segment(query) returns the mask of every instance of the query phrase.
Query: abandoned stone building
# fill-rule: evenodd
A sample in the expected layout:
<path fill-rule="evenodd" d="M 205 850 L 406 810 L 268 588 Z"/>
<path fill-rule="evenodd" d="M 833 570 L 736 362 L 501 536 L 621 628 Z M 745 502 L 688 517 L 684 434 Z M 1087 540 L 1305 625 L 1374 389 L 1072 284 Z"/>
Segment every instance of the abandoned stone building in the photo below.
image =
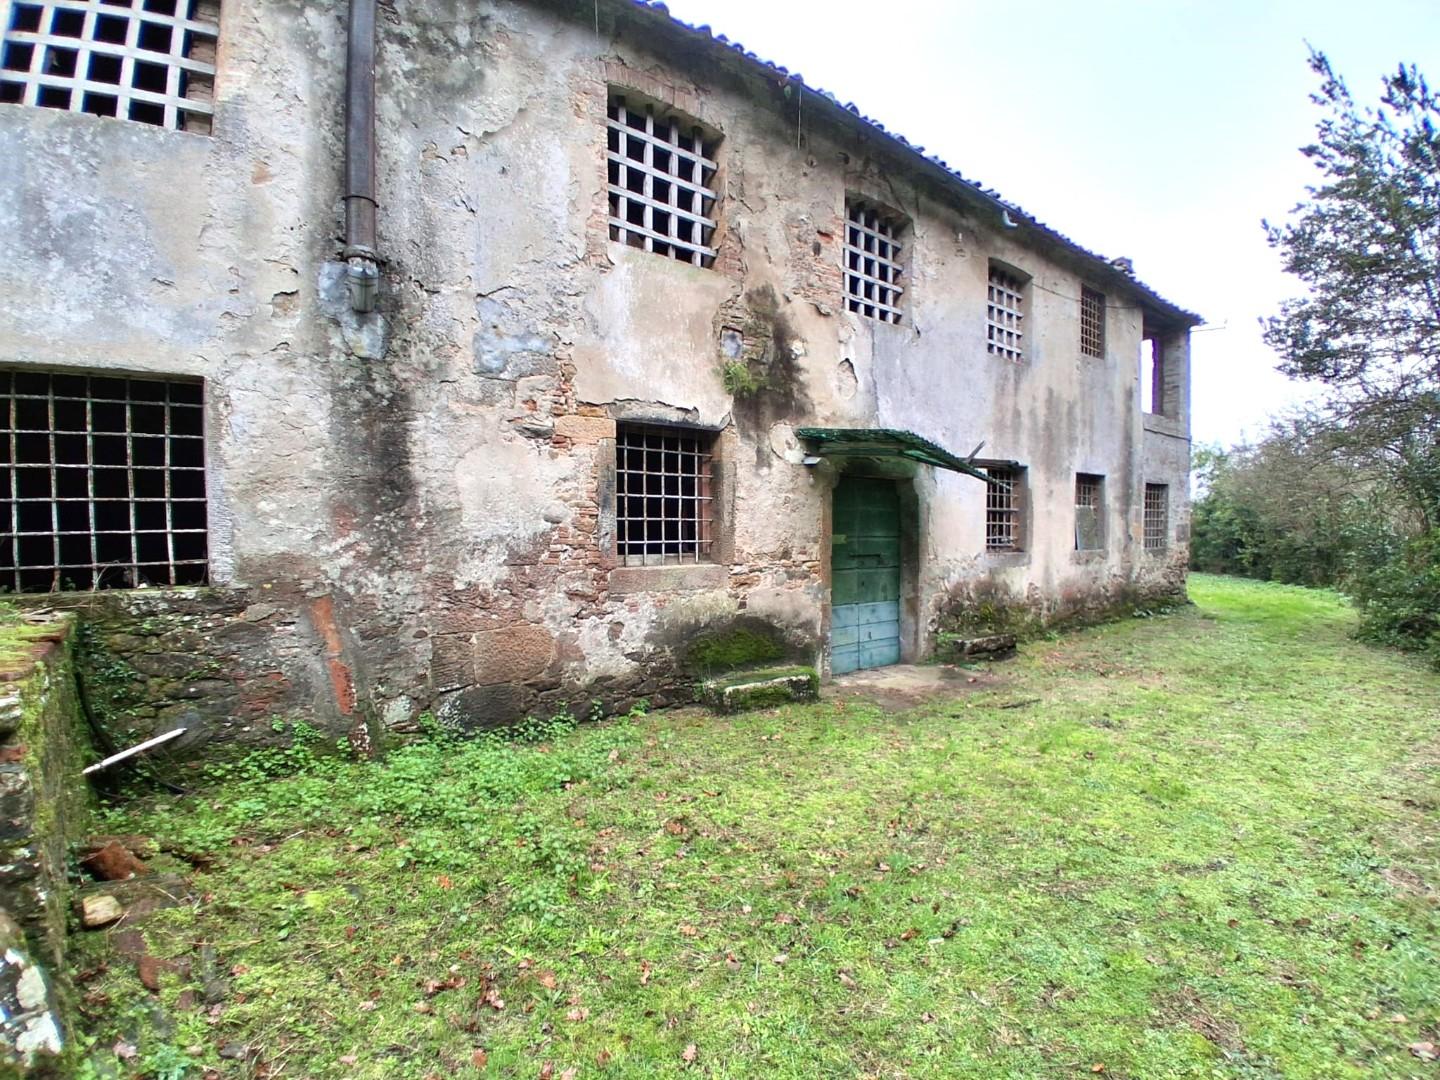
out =
<path fill-rule="evenodd" d="M 80 611 L 98 697 L 129 736 L 187 725 L 199 738 L 264 739 L 274 717 L 303 715 L 335 734 L 407 730 L 424 710 L 472 726 L 557 710 L 683 700 L 706 667 L 764 654 L 815 666 L 823 675 L 930 657 L 943 630 L 976 606 L 1056 619 L 1183 591 L 1188 537 L 1189 329 L 1199 320 L 1138 282 L 1127 261 L 1097 256 L 796 76 L 640 0 L 0 0 L 0 226 L 0 415 L 5 417 L 0 588 Z"/>

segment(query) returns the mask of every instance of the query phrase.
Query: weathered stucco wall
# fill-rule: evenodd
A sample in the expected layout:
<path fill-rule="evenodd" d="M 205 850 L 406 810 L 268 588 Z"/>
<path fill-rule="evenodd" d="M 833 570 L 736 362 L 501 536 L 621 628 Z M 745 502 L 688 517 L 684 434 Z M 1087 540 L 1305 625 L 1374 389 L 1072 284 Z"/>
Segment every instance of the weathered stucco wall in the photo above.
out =
<path fill-rule="evenodd" d="M 800 466 L 793 429 L 804 424 L 905 427 L 953 449 L 1026 464 L 1031 512 L 1024 555 L 984 555 L 982 483 L 922 468 L 911 478 L 919 562 L 907 604 L 907 653 L 919 657 L 955 584 L 990 576 L 1039 607 L 1125 589 L 1173 589 L 1183 568 L 1189 442 L 1144 431 L 1135 370 L 1143 317 L 1134 297 L 1109 280 L 1106 358 L 1078 354 L 1078 291 L 1088 272 L 1001 224 L 997 211 L 965 204 L 899 160 L 879 135 L 801 120 L 783 89 L 663 30 L 652 15 L 609 2 L 579 18 L 568 4 L 442 0 L 381 10 L 378 91 L 381 249 L 387 261 L 380 312 L 351 314 L 339 281 L 340 133 L 345 3 L 229 0 L 223 5 L 213 137 L 38 109 L 0 106 L 0 222 L 14 249 L 0 267 L 0 362 L 204 376 L 206 385 L 213 594 L 176 633 L 200 654 L 228 667 L 210 710 L 216 733 L 238 734 L 255 710 L 306 708 L 337 733 L 406 725 L 427 706 L 470 724 L 541 710 L 685 694 L 684 645 L 700 629 L 746 616 L 775 625 L 797 652 L 823 662 L 828 571 L 827 506 L 835 470 Z M 719 259 L 705 270 L 610 243 L 605 226 L 604 123 L 610 84 L 670 103 L 722 133 Z M 723 519 L 714 567 L 617 568 L 604 479 L 614 460 L 615 421 L 679 420 L 715 429 Z M 840 266 L 846 191 L 877 199 L 912 219 L 906 321 L 890 327 L 844 312 Z M 1033 274 L 1027 361 L 1016 365 L 985 353 L 985 279 L 992 256 Z M 1108 552 L 1079 559 L 1071 549 L 1074 471 L 1106 475 Z M 1171 484 L 1175 540 L 1164 557 L 1142 553 L 1140 495 L 1145 480 Z M 771 384 L 756 396 L 732 399 L 720 379 L 724 331 Z M 133 726 L 163 729 L 188 706 L 165 689 Z M 112 619 L 105 632 L 116 652 L 148 653 L 133 637 Z M 242 649 L 199 644 L 211 632 L 248 638 Z"/>

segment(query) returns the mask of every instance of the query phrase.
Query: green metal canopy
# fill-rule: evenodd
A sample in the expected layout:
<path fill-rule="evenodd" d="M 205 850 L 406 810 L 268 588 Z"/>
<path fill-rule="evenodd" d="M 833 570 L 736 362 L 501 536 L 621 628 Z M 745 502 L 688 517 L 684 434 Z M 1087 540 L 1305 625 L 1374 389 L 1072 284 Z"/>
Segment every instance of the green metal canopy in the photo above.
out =
<path fill-rule="evenodd" d="M 895 457 L 908 459 L 969 475 L 983 480 L 988 479 L 983 471 L 939 446 L 911 432 L 891 429 L 821 428 L 807 427 L 798 429 L 795 434 L 810 445 L 816 455 L 828 457 Z"/>

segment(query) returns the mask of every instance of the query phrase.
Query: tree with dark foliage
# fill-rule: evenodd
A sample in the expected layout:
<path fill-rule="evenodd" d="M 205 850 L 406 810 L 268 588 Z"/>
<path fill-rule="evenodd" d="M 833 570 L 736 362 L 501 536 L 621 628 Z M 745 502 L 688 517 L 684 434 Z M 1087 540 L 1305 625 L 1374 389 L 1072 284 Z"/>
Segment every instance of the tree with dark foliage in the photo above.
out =
<path fill-rule="evenodd" d="M 1370 640 L 1424 650 L 1440 665 L 1440 100 L 1415 66 L 1402 66 L 1385 79 L 1377 108 L 1359 106 L 1324 54 L 1312 51 L 1310 65 L 1321 81 L 1313 100 L 1324 109 L 1315 143 L 1302 149 L 1321 175 L 1284 225 L 1265 224 L 1269 241 L 1308 291 L 1264 323 L 1265 340 L 1281 356 L 1280 370 L 1321 386 L 1320 405 L 1277 425 L 1261 444 L 1206 458 L 1206 491 L 1195 506 L 1195 565 L 1299 582 L 1337 584 L 1355 596 L 1362 613 L 1361 635 Z"/>
<path fill-rule="evenodd" d="M 1281 371 L 1327 386 L 1334 440 L 1394 482 L 1397 497 L 1422 531 L 1440 526 L 1440 257 L 1440 101 L 1413 64 L 1385 78 L 1379 108 L 1360 108 L 1323 53 L 1312 52 L 1310 62 L 1322 85 L 1312 99 L 1328 112 L 1318 126 L 1318 141 L 1302 150 L 1323 176 L 1283 227 L 1265 224 L 1270 243 L 1283 254 L 1285 268 L 1309 288 L 1309 296 L 1284 303 L 1280 315 L 1265 321 L 1265 340 L 1282 358 Z"/>

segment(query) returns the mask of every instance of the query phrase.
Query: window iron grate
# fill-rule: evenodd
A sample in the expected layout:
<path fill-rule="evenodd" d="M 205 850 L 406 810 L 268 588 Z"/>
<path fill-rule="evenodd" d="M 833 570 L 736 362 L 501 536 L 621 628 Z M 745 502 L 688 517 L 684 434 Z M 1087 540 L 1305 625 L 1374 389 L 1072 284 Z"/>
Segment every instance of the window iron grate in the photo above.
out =
<path fill-rule="evenodd" d="M 713 545 L 712 457 L 709 435 L 677 429 L 623 424 L 617 430 L 616 519 L 618 553 L 625 565 L 658 565 L 708 561 Z"/>
<path fill-rule="evenodd" d="M 1081 352 L 1085 355 L 1102 359 L 1105 354 L 1105 295 L 1087 286 L 1082 286 L 1081 291 L 1080 322 L 1080 340 Z"/>
<path fill-rule="evenodd" d="M 1023 292 L 1025 283 L 1022 279 L 993 265 L 989 271 L 987 298 L 987 352 L 1014 362 L 1024 361 L 1023 336 Z"/>
<path fill-rule="evenodd" d="M 220 0 L 13 0 L 0 47 L 0 101 L 119 118 L 173 129 L 210 133 Z"/>
<path fill-rule="evenodd" d="M 711 267 L 715 258 L 714 180 L 717 169 L 714 139 L 708 139 L 699 126 L 673 115 L 657 116 L 653 109 L 631 107 L 621 95 L 609 99 L 607 131 L 607 169 L 610 239 L 698 266 Z"/>
<path fill-rule="evenodd" d="M 208 537 L 203 420 L 203 385 L 197 382 L 7 369 L 0 374 L 0 589 L 28 592 L 204 584 L 208 576 Z"/>
<path fill-rule="evenodd" d="M 1166 549 L 1168 545 L 1168 485 L 1146 483 L 1144 492 L 1143 525 L 1145 550 L 1156 551 Z"/>
<path fill-rule="evenodd" d="M 895 218 L 864 202 L 847 201 L 846 239 L 844 244 L 846 293 L 848 310 L 884 322 L 899 323 L 903 315 L 898 305 L 904 290 L 900 284 L 903 272 L 901 261 L 902 245 L 897 238 L 903 227 Z"/>
<path fill-rule="evenodd" d="M 1020 479 L 1018 470 L 996 466 L 987 468 L 985 539 L 986 550 L 994 552 L 1017 551 L 1021 549 L 1020 509 Z"/>

